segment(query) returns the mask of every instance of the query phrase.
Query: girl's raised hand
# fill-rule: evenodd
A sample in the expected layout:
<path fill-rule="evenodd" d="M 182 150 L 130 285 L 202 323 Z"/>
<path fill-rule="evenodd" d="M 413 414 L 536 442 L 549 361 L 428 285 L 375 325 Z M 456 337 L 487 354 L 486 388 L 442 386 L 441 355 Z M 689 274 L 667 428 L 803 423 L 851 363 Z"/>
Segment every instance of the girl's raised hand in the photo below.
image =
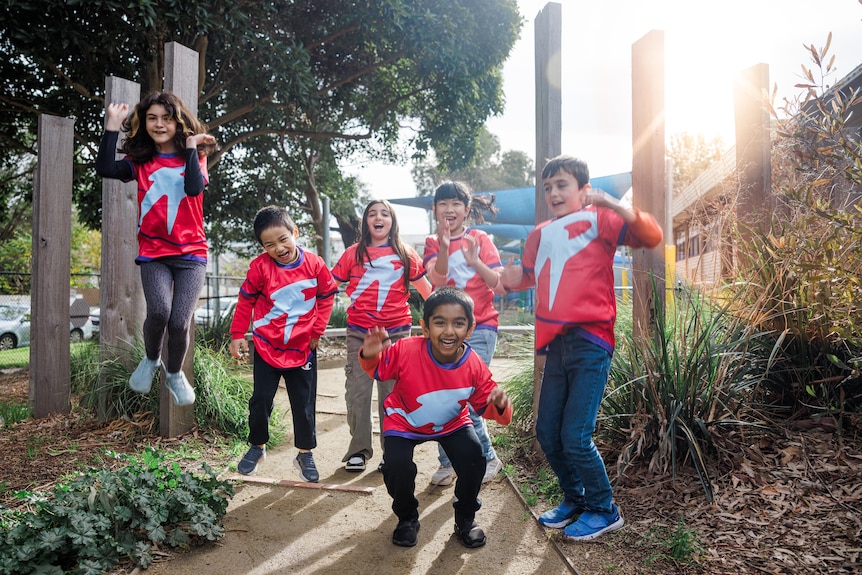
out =
<path fill-rule="evenodd" d="M 120 131 L 123 122 L 127 116 L 129 111 L 129 105 L 126 103 L 120 103 L 118 104 L 112 103 L 107 105 L 106 114 L 107 119 L 105 129 L 108 131 Z"/>
<path fill-rule="evenodd" d="M 450 242 L 450 226 L 448 220 L 443 219 L 437 223 L 437 235 L 441 253 L 448 253 Z"/>
<path fill-rule="evenodd" d="M 472 236 L 465 234 L 464 237 L 464 241 L 461 246 L 461 250 L 468 265 L 475 268 L 479 257 L 478 241 Z"/>

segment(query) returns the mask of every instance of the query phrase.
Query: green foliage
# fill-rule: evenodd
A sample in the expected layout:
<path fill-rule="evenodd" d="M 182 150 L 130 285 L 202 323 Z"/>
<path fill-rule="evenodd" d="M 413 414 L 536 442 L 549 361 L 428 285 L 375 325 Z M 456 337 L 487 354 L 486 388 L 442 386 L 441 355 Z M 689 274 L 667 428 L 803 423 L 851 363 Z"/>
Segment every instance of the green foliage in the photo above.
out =
<path fill-rule="evenodd" d="M 514 375 L 504 381 L 500 382 L 501 387 L 505 390 L 512 403 L 513 409 L 512 420 L 509 426 L 525 431 L 531 431 L 533 427 L 534 369 L 532 361 L 525 361 Z"/>
<path fill-rule="evenodd" d="M 16 511 L 0 507 L 0 573 L 22 575 L 34 573 L 98 574 L 109 571 L 120 562 L 129 561 L 145 569 L 153 563 L 153 551 L 162 546 L 187 548 L 197 540 L 216 540 L 224 535 L 222 521 L 234 491 L 231 483 L 220 480 L 204 463 L 202 473 L 194 474 L 181 470 L 177 463 L 166 462 L 158 452 L 148 448 L 137 461 L 130 459 L 126 467 L 117 471 L 98 469 L 57 486 L 49 496 L 21 491 L 19 498 L 28 502 L 27 511 Z"/>
<path fill-rule="evenodd" d="M 433 195 L 437 185 L 446 180 L 464 181 L 476 192 L 528 187 L 534 185 L 535 173 L 532 159 L 521 151 L 502 151 L 498 138 L 483 127 L 478 137 L 476 153 L 469 165 L 456 170 L 448 171 L 442 166 L 429 162 L 416 163 L 410 171 L 420 197 Z"/>
<path fill-rule="evenodd" d="M 112 75 L 141 83 L 142 94 L 162 87 L 165 42 L 176 42 L 197 50 L 201 66 L 198 112 L 219 141 L 220 149 L 208 159 L 212 184 L 205 197 L 208 230 L 218 254 L 230 249 L 230 231 L 246 230 L 255 209 L 269 202 L 286 206 L 319 236 L 323 225 L 318 210 L 321 194 L 334 200 L 351 197 L 357 190 L 340 172 L 345 159 L 403 161 L 411 154 L 422 158 L 433 151 L 441 163 L 455 168 L 469 164 L 475 153 L 478 135 L 487 118 L 503 109 L 501 70 L 523 24 L 515 0 L 430 1 L 386 0 L 358 3 L 323 0 L 287 2 L 216 3 L 205 0 L 121 2 L 114 0 L 70 1 L 52 0 L 41 2 L 7 2 L 0 4 L 0 74 L 3 78 L 0 95 L 10 112 L 0 118 L 0 129 L 6 136 L 0 158 L 15 157 L 24 162 L 33 157 L 37 113 L 76 118 L 75 202 L 90 228 L 100 227 L 101 187 L 91 168 L 103 124 L 105 76 Z"/>
<path fill-rule="evenodd" d="M 21 295 L 30 293 L 31 287 L 31 277 L 26 272 L 31 269 L 32 237 L 31 238 L 29 225 L 26 230 L 22 229 L 10 238 L 0 242 L 0 269 L 11 272 L 18 271 L 22 274 L 0 274 L 0 293 Z"/>
<path fill-rule="evenodd" d="M 4 428 L 8 428 L 16 423 L 27 419 L 32 416 L 32 411 L 27 403 L 18 403 L 10 401 L 0 401 L 0 423 Z"/>
<path fill-rule="evenodd" d="M 219 350 L 224 351 L 230 344 L 232 337 L 230 330 L 233 318 L 233 314 L 224 315 L 220 314 L 212 317 L 205 325 L 195 325 L 195 338 L 198 346 L 208 348 L 212 350 Z"/>
<path fill-rule="evenodd" d="M 706 453 L 722 427 L 745 425 L 746 401 L 766 370 L 768 353 L 757 346 L 757 334 L 745 323 L 728 314 L 726 308 L 715 308 L 695 292 L 680 292 L 675 299 L 676 308 L 667 311 L 657 308 L 657 331 L 649 341 L 637 341 L 632 334 L 621 341 L 612 361 L 609 382 L 600 417 L 602 433 L 623 444 L 618 463 L 621 472 L 635 460 L 648 459 L 652 469 L 676 473 L 676 464 L 687 458 L 699 475 L 706 497 L 712 501 L 712 487 L 707 468 Z"/>
<path fill-rule="evenodd" d="M 689 186 L 702 173 L 721 157 L 725 147 L 720 137 L 716 137 L 708 141 L 701 134 L 693 135 L 685 132 L 673 135 L 670 139 L 667 154 L 669 158 L 673 160 L 673 178 L 674 196 Z"/>
<path fill-rule="evenodd" d="M 862 181 L 862 142 L 852 109 L 862 104 L 862 93 L 857 89 L 826 89 L 827 78 L 835 72 L 827 47 L 820 50 L 807 46 L 815 68 L 803 68 L 805 79 L 799 86 L 805 91 L 799 98 L 784 102 L 782 118 L 775 112 L 778 137 L 774 145 L 772 216 L 761 229 L 748 229 L 745 247 L 732 300 L 736 311 L 765 334 L 766 344 L 776 347 L 772 367 L 764 382 L 771 403 L 789 407 L 796 412 L 819 410 L 834 413 L 862 406 L 862 262 L 862 234 L 859 186 Z"/>
<path fill-rule="evenodd" d="M 659 559 L 670 559 L 678 563 L 689 565 L 697 563 L 699 555 L 702 553 L 703 549 L 696 531 L 686 528 L 684 523 L 684 519 L 681 515 L 674 529 L 658 527 L 651 528 L 645 538 L 647 543 L 661 550 L 657 553 L 653 553 L 646 561 L 650 565 Z"/>
<path fill-rule="evenodd" d="M 342 299 L 337 297 L 336 298 L 335 303 L 333 307 L 329 322 L 328 323 L 328 327 L 337 328 L 347 328 L 347 311 Z"/>
<path fill-rule="evenodd" d="M 158 382 L 154 380 L 153 389 L 147 394 L 139 394 L 130 389 L 128 383 L 131 374 L 144 352 L 140 340 L 136 340 L 132 353 L 133 363 L 129 364 L 128 349 L 117 349 L 105 359 L 100 360 L 99 349 L 95 344 L 82 345 L 72 356 L 72 376 L 71 389 L 74 394 L 81 394 L 80 403 L 84 409 L 103 409 L 109 416 L 134 418 L 136 414 L 151 412 L 157 419 L 159 412 Z M 248 433 L 248 402 L 253 386 L 247 365 L 237 369 L 236 364 L 223 349 L 216 351 L 204 346 L 196 346 L 194 361 L 194 384 L 196 395 L 194 410 L 196 423 L 203 430 L 213 430 L 245 441 Z M 285 438 L 287 424 L 280 411 L 276 409 L 270 421 L 271 446 L 278 445 Z"/>
<path fill-rule="evenodd" d="M 518 484 L 522 496 L 529 506 L 535 506 L 540 499 L 546 501 L 552 506 L 556 506 L 562 501 L 563 493 L 555 476 L 544 468 L 539 468 L 537 474 L 533 477 Z"/>

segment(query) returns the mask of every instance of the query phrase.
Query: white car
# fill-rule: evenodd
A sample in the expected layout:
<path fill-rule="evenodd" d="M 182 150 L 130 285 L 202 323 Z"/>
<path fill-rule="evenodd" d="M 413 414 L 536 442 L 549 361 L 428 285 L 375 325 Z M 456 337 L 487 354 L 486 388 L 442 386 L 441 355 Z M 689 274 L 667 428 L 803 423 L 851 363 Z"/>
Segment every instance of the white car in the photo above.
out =
<path fill-rule="evenodd" d="M 222 322 L 231 318 L 237 303 L 237 297 L 223 297 L 219 298 L 213 298 L 208 300 L 194 311 L 194 321 L 197 326 L 208 326 L 214 323 L 216 319 L 216 311 L 218 308 L 218 317 Z"/>
<path fill-rule="evenodd" d="M 30 345 L 30 309 L 26 306 L 15 304 L 0 304 L 0 351 Z M 75 327 L 70 320 L 70 341 L 76 343 L 91 338 L 93 334 L 93 326 L 89 317 L 81 327 Z"/>

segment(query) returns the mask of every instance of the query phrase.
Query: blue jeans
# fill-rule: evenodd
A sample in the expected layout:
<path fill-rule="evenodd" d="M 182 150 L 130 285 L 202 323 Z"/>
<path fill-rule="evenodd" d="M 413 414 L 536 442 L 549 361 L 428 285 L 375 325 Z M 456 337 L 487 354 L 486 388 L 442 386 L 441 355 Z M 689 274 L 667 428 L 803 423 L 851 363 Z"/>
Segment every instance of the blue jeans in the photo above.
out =
<path fill-rule="evenodd" d="M 611 354 L 606 350 L 582 337 L 573 330 L 566 334 L 557 336 L 550 344 L 543 376 L 536 423 L 537 438 L 567 500 L 576 503 L 583 503 L 587 510 L 599 512 L 611 512 L 612 491 L 603 461 L 592 439 L 610 368 Z"/>
<path fill-rule="evenodd" d="M 497 339 L 497 331 L 488 329 L 476 329 L 467 341 L 475 353 L 489 366 L 493 357 Z M 497 457 L 488 434 L 486 423 L 480 415 L 476 414 L 472 407 L 468 405 L 469 414 L 487 462 L 491 462 Z M 447 467 L 453 465 L 440 443 L 438 447 L 440 467 Z"/>

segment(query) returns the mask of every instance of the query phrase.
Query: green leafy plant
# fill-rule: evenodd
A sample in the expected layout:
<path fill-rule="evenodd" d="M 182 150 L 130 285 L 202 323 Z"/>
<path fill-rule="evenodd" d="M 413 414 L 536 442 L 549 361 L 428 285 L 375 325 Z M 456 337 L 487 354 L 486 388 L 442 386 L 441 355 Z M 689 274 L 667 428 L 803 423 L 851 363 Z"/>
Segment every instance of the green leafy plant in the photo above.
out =
<path fill-rule="evenodd" d="M 656 333 L 647 341 L 636 341 L 632 335 L 621 342 L 613 358 L 608 387 L 600 416 L 602 434 L 623 445 L 618 460 L 620 474 L 630 464 L 641 458 L 649 459 L 651 468 L 676 473 L 676 464 L 687 458 L 695 468 L 708 499 L 712 501 L 712 488 L 707 466 L 706 451 L 712 444 L 717 429 L 723 426 L 756 425 L 757 417 L 744 421 L 741 411 L 749 411 L 746 400 L 767 369 L 769 353 L 756 346 L 760 341 L 748 325 L 728 313 L 726 308 L 715 307 L 693 291 L 683 291 L 675 297 L 676 307 L 665 315 L 664 310 L 657 308 Z"/>
<path fill-rule="evenodd" d="M 32 411 L 26 403 L 20 403 L 9 401 L 0 401 L 0 425 L 7 428 L 16 423 L 27 419 L 32 416 Z"/>
<path fill-rule="evenodd" d="M 688 565 L 696 563 L 703 549 L 697 532 L 685 527 L 684 518 L 680 516 L 674 529 L 659 527 L 653 527 L 645 537 L 646 543 L 659 549 L 657 553 L 651 554 L 646 561 L 651 566 L 657 559 L 671 559 L 676 562 Z"/>
<path fill-rule="evenodd" d="M 221 480 L 204 464 L 201 473 L 194 474 L 181 470 L 179 464 L 165 461 L 157 451 L 148 448 L 138 460 L 131 459 L 125 468 L 115 471 L 107 469 L 96 470 L 55 487 L 51 495 L 23 492 L 18 496 L 27 502 L 27 510 L 0 509 L 0 574 L 60 573 L 93 575 L 109 571 L 120 562 L 129 561 L 145 569 L 153 562 L 153 546 L 188 547 L 197 539 L 215 540 L 224 535 L 221 523 L 234 492 L 231 484 Z"/>

